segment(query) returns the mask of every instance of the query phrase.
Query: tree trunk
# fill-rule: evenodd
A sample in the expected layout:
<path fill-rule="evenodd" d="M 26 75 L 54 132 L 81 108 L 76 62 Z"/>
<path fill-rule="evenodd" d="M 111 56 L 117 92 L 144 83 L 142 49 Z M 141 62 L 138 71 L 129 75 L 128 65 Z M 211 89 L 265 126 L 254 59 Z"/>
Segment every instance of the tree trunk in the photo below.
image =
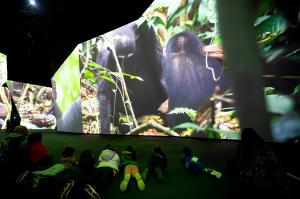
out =
<path fill-rule="evenodd" d="M 266 108 L 261 76 L 262 68 L 262 64 L 260 61 L 260 57 L 256 42 L 256 36 L 254 28 L 254 19 L 255 10 L 254 10 L 250 0 L 223 0 L 218 1 L 217 8 L 219 16 L 220 28 L 221 35 L 224 43 L 224 50 L 226 59 L 225 62 L 230 68 L 232 83 L 238 115 L 240 120 L 241 128 L 250 127 L 256 130 L 259 135 L 266 141 L 271 141 L 272 138 L 270 130 L 269 117 L 267 113 Z"/>

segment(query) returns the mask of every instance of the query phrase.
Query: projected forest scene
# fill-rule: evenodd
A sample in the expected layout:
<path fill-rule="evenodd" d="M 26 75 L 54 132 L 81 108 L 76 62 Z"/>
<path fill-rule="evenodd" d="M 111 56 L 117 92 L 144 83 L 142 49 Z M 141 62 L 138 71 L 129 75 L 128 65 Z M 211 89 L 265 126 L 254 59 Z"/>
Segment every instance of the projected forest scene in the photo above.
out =
<path fill-rule="evenodd" d="M 0 91 L 0 129 L 5 129 L 6 127 L 6 123 L 9 118 L 10 118 L 11 108 L 11 100 L 9 90 L 6 88 L 1 86 Z"/>
<path fill-rule="evenodd" d="M 52 88 L 18 82 L 8 80 L 6 83 L 13 101 L 21 118 L 21 125 L 25 126 L 29 129 L 54 129 L 56 124 L 56 120 L 54 114 L 53 106 L 52 101 Z"/>
<path fill-rule="evenodd" d="M 1 87 L 6 81 L 7 79 L 7 56 L 4 54 L 0 52 L 0 83 Z"/>
<path fill-rule="evenodd" d="M 80 95 L 75 96 L 70 104 L 59 117 L 64 126 L 64 131 L 90 133 L 133 135 L 185 136 L 227 139 L 240 139 L 240 126 L 230 79 L 230 66 L 226 65 L 226 52 L 223 52 L 223 43 L 219 33 L 219 26 L 216 5 L 216 1 L 208 0 L 156 0 L 151 5 L 139 19 L 110 32 L 82 43 L 78 45 L 80 89 Z M 288 33 L 292 27 L 278 8 L 270 0 L 264 0 L 257 4 L 256 20 L 253 25 L 257 35 L 257 45 L 260 51 L 264 66 L 262 75 L 268 111 L 272 118 L 272 131 L 275 140 L 281 141 L 297 135 L 300 123 L 298 114 L 299 92 L 299 76 L 278 74 L 279 69 L 286 66 L 277 66 L 282 60 L 289 68 L 289 63 L 299 63 L 299 52 Z M 286 133 L 282 129 L 286 122 L 292 122 L 294 135 L 278 135 Z M 76 85 L 78 80 L 75 78 L 68 83 Z M 62 76 L 67 78 L 67 73 Z"/>

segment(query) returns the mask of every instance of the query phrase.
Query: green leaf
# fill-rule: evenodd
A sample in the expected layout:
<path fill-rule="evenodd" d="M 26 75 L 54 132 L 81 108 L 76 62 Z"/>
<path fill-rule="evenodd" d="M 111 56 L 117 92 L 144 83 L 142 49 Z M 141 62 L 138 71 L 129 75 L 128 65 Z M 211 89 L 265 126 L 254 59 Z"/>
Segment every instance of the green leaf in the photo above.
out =
<path fill-rule="evenodd" d="M 130 78 L 131 79 L 136 79 L 140 81 L 144 81 L 141 77 L 133 75 L 127 73 L 119 72 L 111 72 L 111 74 L 117 77 L 126 76 Z"/>
<path fill-rule="evenodd" d="M 93 62 L 89 62 L 88 65 L 89 67 L 96 68 L 101 68 L 107 70 L 105 68 L 98 64 Z"/>
<path fill-rule="evenodd" d="M 102 78 L 114 84 L 116 84 L 116 82 L 111 78 L 107 76 L 99 76 Z"/>
<path fill-rule="evenodd" d="M 267 12 L 271 10 L 274 4 L 274 1 L 272 0 L 261 0 L 263 1 L 259 1 L 261 2 L 257 13 L 257 16 L 260 16 Z"/>
<path fill-rule="evenodd" d="M 103 71 L 99 71 L 98 74 L 97 72 L 98 76 L 109 76 L 109 72 L 105 70 L 101 70 Z"/>
<path fill-rule="evenodd" d="M 168 17 L 167 26 L 167 28 L 173 24 L 174 20 L 186 12 L 186 11 L 185 7 L 181 7 L 178 9 Z"/>
<path fill-rule="evenodd" d="M 198 21 L 202 24 L 200 25 L 204 25 L 208 22 L 209 22 L 213 24 L 217 23 L 216 1 L 214 0 L 206 0 L 202 1 L 199 7 L 198 12 Z"/>
<path fill-rule="evenodd" d="M 170 111 L 168 114 L 187 114 L 193 122 L 195 120 L 197 112 L 194 110 L 189 108 L 183 107 L 178 107 L 180 108 L 176 108 Z"/>
<path fill-rule="evenodd" d="M 56 87 L 59 92 L 60 93 L 64 93 L 64 95 L 57 95 L 57 103 L 63 113 L 68 108 L 70 104 L 80 96 L 80 77 L 81 79 L 79 68 L 79 54 L 77 46 L 73 51 L 63 63 L 55 74 L 54 79 L 56 83 Z"/>
<path fill-rule="evenodd" d="M 85 78 L 88 79 L 94 79 L 94 75 L 91 71 L 87 70 L 85 70 L 84 73 Z"/>
<path fill-rule="evenodd" d="M 236 132 L 232 131 L 226 131 L 218 129 L 210 128 L 206 129 L 209 131 L 212 131 L 221 135 L 222 134 L 227 137 L 231 139 L 237 139 L 237 140 L 241 139 L 240 136 L 240 134 Z"/>
<path fill-rule="evenodd" d="M 271 87 L 265 87 L 264 89 L 265 95 L 270 95 L 275 94 L 275 88 Z"/>
<path fill-rule="evenodd" d="M 203 33 L 200 33 L 198 36 L 203 40 L 209 39 L 214 37 L 215 36 L 215 32 L 213 31 L 207 31 Z"/>
<path fill-rule="evenodd" d="M 263 44 L 269 44 L 276 38 L 280 35 L 287 30 L 288 26 L 288 22 L 281 13 L 276 13 L 278 14 L 273 15 L 268 18 L 264 20 L 256 26 L 255 25 L 258 42 L 258 43 L 262 45 Z"/>
<path fill-rule="evenodd" d="M 166 24 L 163 19 L 159 16 L 155 16 L 153 19 L 154 22 L 153 23 L 154 26 L 160 26 L 158 25 L 166 26 Z"/>
<path fill-rule="evenodd" d="M 271 49 L 271 46 L 267 46 L 262 52 L 263 57 L 265 58 L 267 63 L 269 63 L 279 58 L 284 56 L 286 54 L 286 50 L 288 50 L 284 46 L 273 49 Z"/>
<path fill-rule="evenodd" d="M 214 38 L 212 43 L 218 45 L 222 45 L 223 42 L 222 41 L 221 37 L 218 35 L 217 34 Z"/>
<path fill-rule="evenodd" d="M 187 123 L 183 123 L 176 126 L 171 129 L 188 129 L 188 128 L 196 130 L 197 132 L 202 131 L 206 130 L 205 129 L 200 127 L 199 125 L 194 123 L 186 122 Z"/>
<path fill-rule="evenodd" d="M 295 94 L 299 92 L 300 92 L 300 84 L 298 84 L 294 89 L 293 95 L 294 94 Z"/>
<path fill-rule="evenodd" d="M 272 113 L 279 114 L 284 114 L 289 112 L 293 110 L 295 103 L 293 99 L 289 96 L 283 95 L 268 95 L 264 97 L 266 98 L 266 100 L 267 110 Z"/>
<path fill-rule="evenodd" d="M 257 26 L 272 16 L 268 15 L 266 15 L 258 18 L 257 18 L 254 24 L 254 26 Z"/>

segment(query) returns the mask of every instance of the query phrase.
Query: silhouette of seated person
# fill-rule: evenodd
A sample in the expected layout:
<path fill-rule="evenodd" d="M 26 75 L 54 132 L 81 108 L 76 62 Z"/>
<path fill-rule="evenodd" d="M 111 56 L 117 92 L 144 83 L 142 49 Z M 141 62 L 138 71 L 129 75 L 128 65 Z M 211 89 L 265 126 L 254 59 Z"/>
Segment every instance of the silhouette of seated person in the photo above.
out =
<path fill-rule="evenodd" d="M 246 190 L 242 191 L 244 195 L 250 197 L 258 197 L 275 195 L 287 198 L 289 197 L 288 189 L 285 183 L 285 174 L 273 149 L 256 133 L 254 129 L 250 128 L 246 128 L 242 130 L 241 141 L 237 149 L 237 166 L 239 173 L 239 178 L 243 186 Z"/>
<path fill-rule="evenodd" d="M 23 147 L 23 143 L 26 139 L 28 134 L 28 131 L 26 127 L 25 126 L 17 125 L 12 131 L 8 133 L 7 138 L 6 137 L 8 144 L 7 149 L 6 160 L 9 168 L 15 171 L 15 172 L 19 172 L 19 171 L 24 165 L 23 166 L 24 156 Z"/>
<path fill-rule="evenodd" d="M 51 157 L 50 157 L 47 149 L 42 141 L 42 133 L 38 132 L 35 132 L 28 135 L 28 140 L 29 160 L 29 169 L 33 171 L 42 170 L 46 169 L 53 165 L 53 162 Z"/>

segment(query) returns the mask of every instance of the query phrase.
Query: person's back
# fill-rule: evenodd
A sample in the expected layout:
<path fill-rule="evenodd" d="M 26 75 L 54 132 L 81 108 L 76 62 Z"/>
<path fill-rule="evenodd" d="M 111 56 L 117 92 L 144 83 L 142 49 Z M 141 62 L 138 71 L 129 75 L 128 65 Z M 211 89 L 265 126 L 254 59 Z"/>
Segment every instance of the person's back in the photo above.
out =
<path fill-rule="evenodd" d="M 98 160 L 99 161 L 97 167 L 97 168 L 104 167 L 108 167 L 114 170 L 114 173 L 118 173 L 119 172 L 119 168 L 118 168 L 120 163 L 120 159 L 118 154 L 114 151 L 109 149 L 104 149 L 101 153 Z"/>
<path fill-rule="evenodd" d="M 91 149 L 86 149 L 81 152 L 78 165 L 66 170 L 70 170 L 74 173 L 73 174 L 72 178 L 67 182 L 63 188 L 63 190 L 60 195 L 60 199 L 73 198 L 84 198 L 88 195 L 91 196 L 93 195 L 95 199 L 100 197 L 93 187 L 90 185 L 94 185 L 96 179 L 97 179 L 95 175 L 96 171 L 96 169 L 95 165 L 96 161 L 93 153 Z"/>
<path fill-rule="evenodd" d="M 119 171 L 119 167 L 120 161 L 119 155 L 118 155 L 113 147 L 109 145 L 106 145 L 99 156 L 98 161 L 97 168 L 95 172 L 95 176 L 94 185 L 96 189 L 96 190 L 99 194 L 103 194 L 111 183 L 115 176 Z"/>
<path fill-rule="evenodd" d="M 28 136 L 29 154 L 30 165 L 32 170 L 42 170 L 47 168 L 51 166 L 51 161 L 49 156 L 48 151 L 45 146 L 42 142 L 42 134 L 39 132 L 35 132 L 37 133 L 33 133 Z"/>
<path fill-rule="evenodd" d="M 285 178 L 283 171 L 281 167 L 278 159 L 273 149 L 261 138 L 260 138 L 253 128 L 245 128 L 242 132 L 242 138 L 237 151 L 237 164 L 239 172 L 239 176 L 241 181 L 245 186 L 247 190 L 252 190 L 251 193 L 254 196 L 265 196 L 274 193 L 278 196 L 284 197 L 288 197 L 288 192 L 286 192 L 287 188 L 284 184 Z"/>
<path fill-rule="evenodd" d="M 188 170 L 189 171 L 195 174 L 196 173 L 203 170 L 205 168 L 200 162 L 198 158 L 194 155 L 189 147 L 184 147 L 183 150 L 184 155 L 183 156 L 183 160 L 185 165 Z"/>
<path fill-rule="evenodd" d="M 62 153 L 61 162 L 64 166 L 66 168 L 72 168 L 70 167 L 75 166 L 79 163 L 74 155 L 75 151 L 75 148 L 73 147 L 66 147 Z"/>
<path fill-rule="evenodd" d="M 197 175 L 199 172 L 203 172 L 211 175 L 214 176 L 219 179 L 220 178 L 222 177 L 222 173 L 213 169 L 207 167 L 203 165 L 200 161 L 198 157 L 193 154 L 191 149 L 188 147 L 184 147 L 183 150 L 183 155 L 184 153 L 183 160 L 184 164 L 188 171 L 192 173 L 193 175 Z"/>
<path fill-rule="evenodd" d="M 17 126 L 10 132 L 8 132 L 7 139 L 8 141 L 7 158 L 9 165 L 15 168 L 18 168 L 24 166 L 23 164 L 22 166 L 25 157 L 22 156 L 26 154 L 24 154 L 22 153 L 28 152 L 26 147 L 25 152 L 23 150 L 22 143 L 27 140 L 26 139 L 28 132 L 27 128 L 24 126 L 19 126 L 21 125 Z"/>

